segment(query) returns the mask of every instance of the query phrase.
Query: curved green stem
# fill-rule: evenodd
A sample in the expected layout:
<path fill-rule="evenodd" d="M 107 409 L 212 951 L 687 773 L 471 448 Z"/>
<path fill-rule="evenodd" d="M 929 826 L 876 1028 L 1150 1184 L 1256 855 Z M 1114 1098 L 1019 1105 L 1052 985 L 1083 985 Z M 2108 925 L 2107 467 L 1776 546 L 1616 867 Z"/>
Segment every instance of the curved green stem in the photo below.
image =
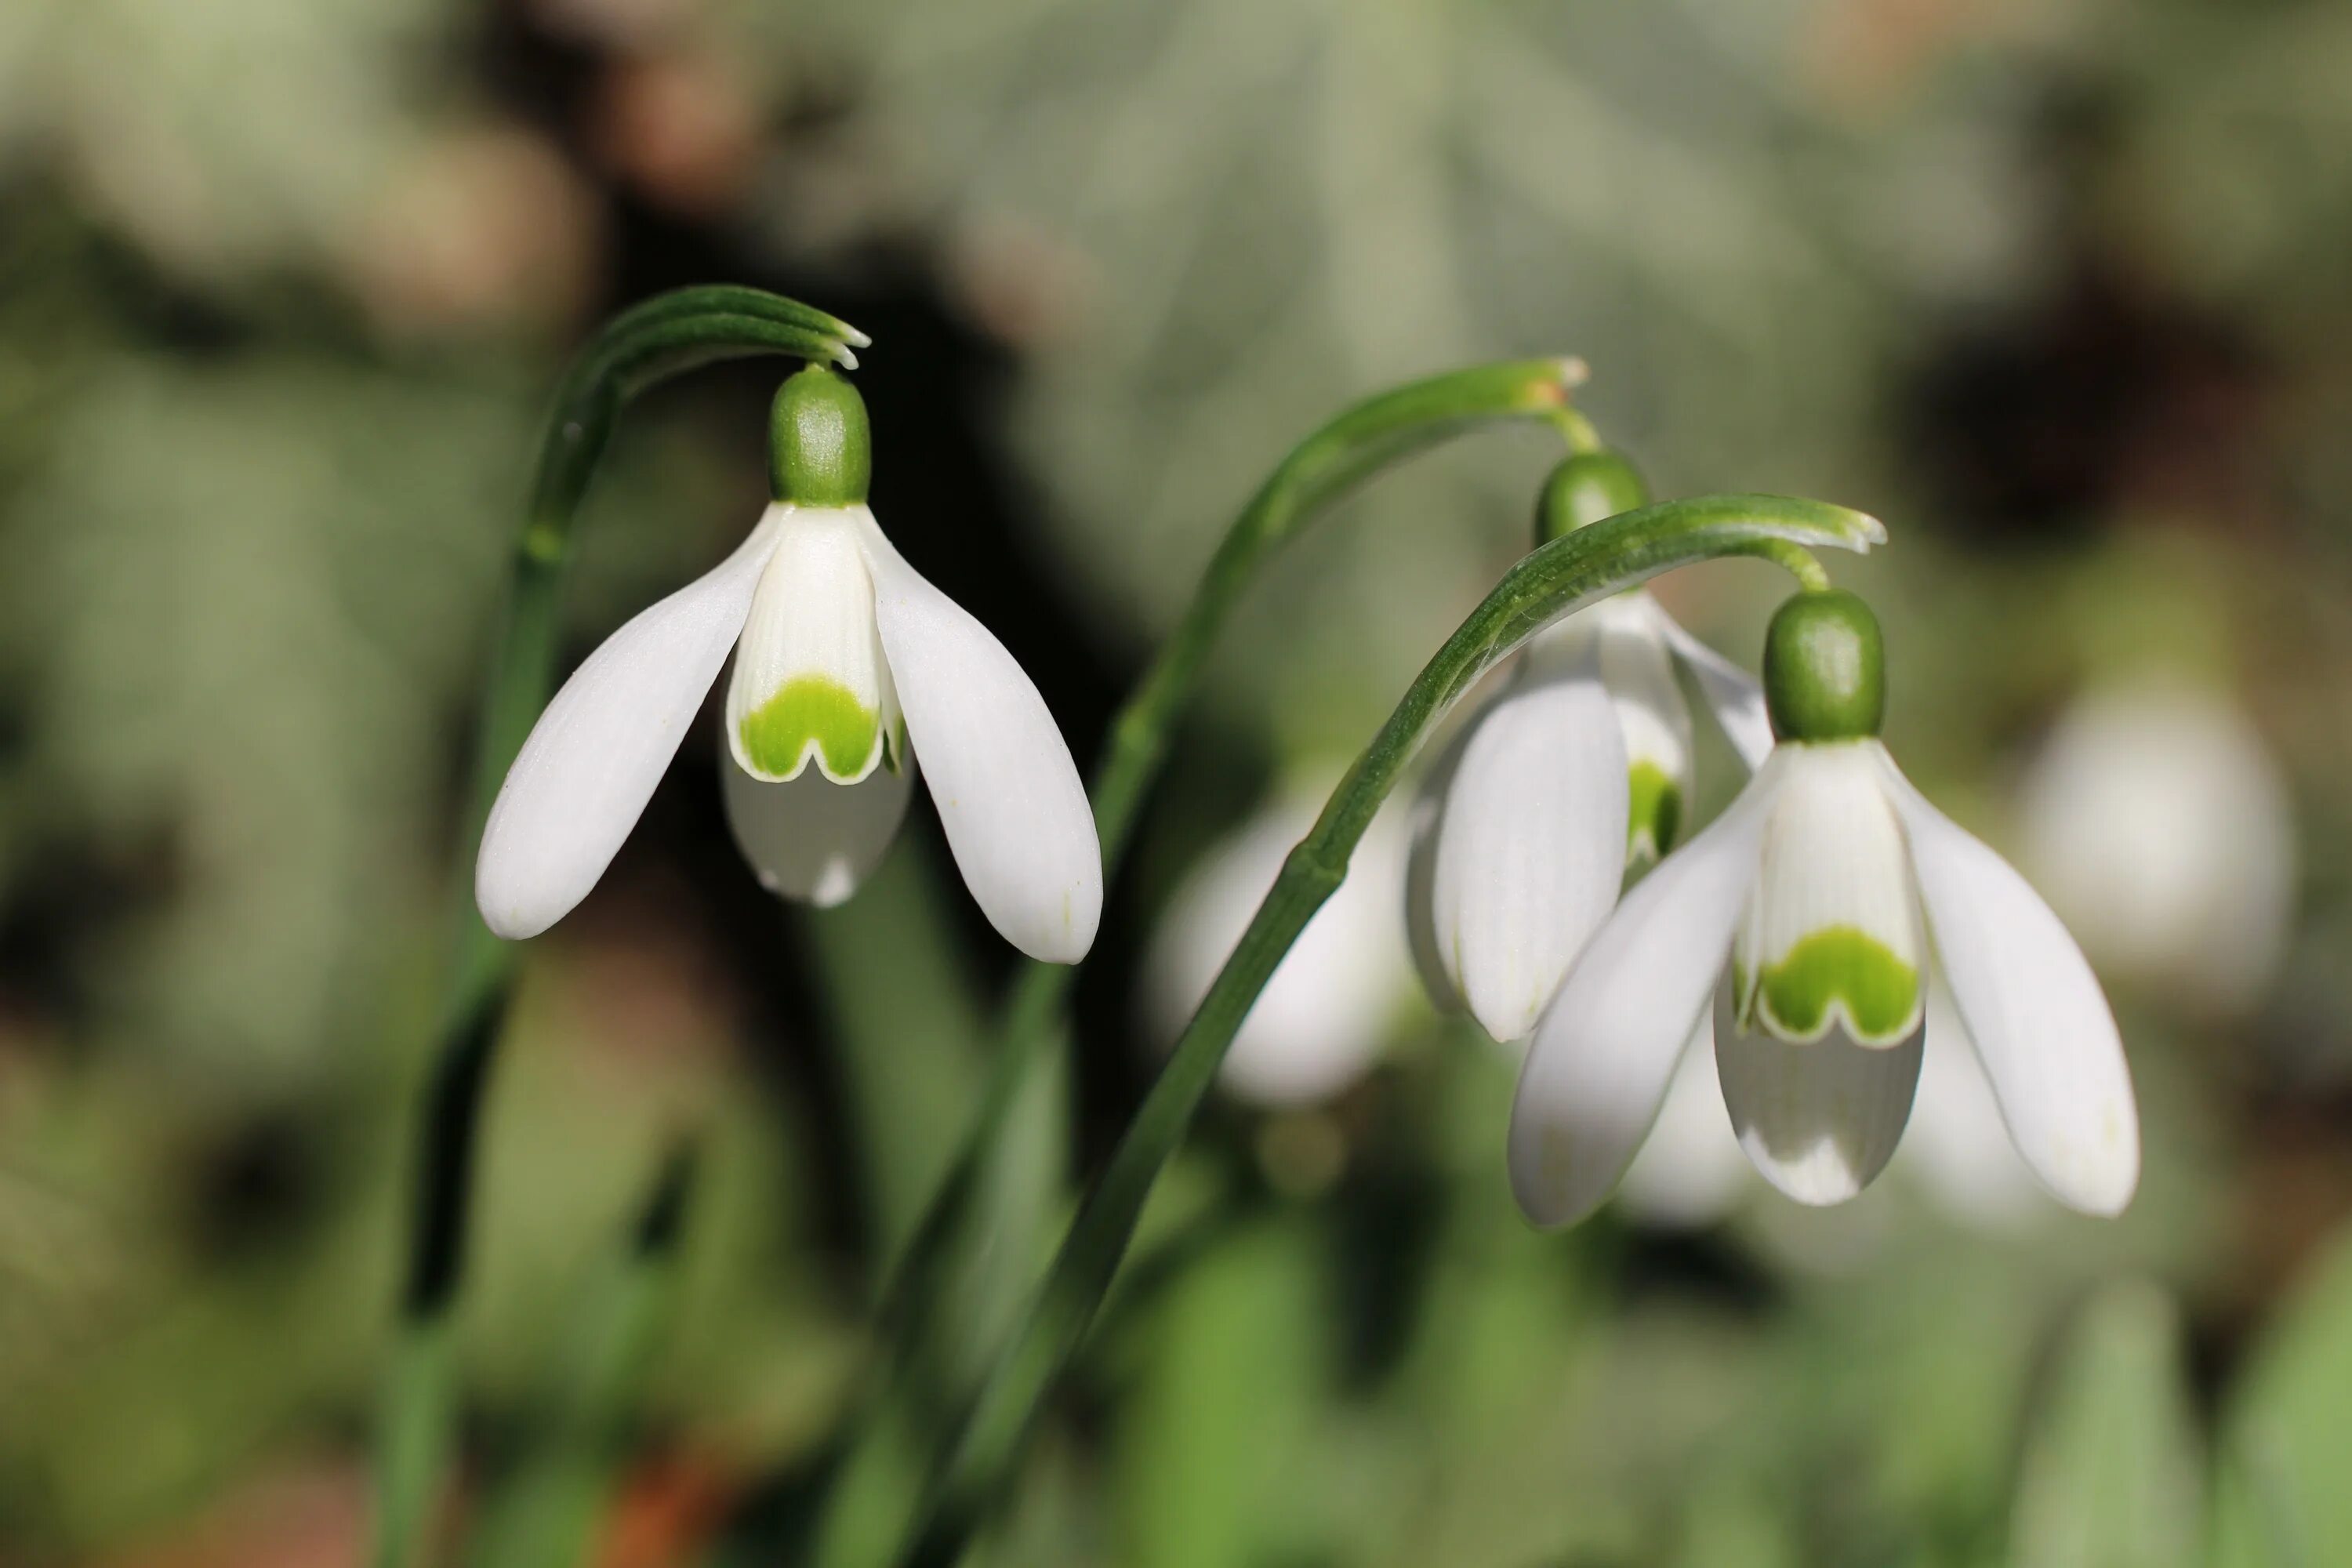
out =
<path fill-rule="evenodd" d="M 1299 441 L 1254 493 L 1230 526 L 1182 617 L 1112 721 L 1090 793 L 1107 877 L 1116 873 L 1202 668 L 1233 610 L 1270 557 L 1365 480 L 1397 461 L 1477 428 L 1510 422 L 1591 430 L 1568 400 L 1588 374 L 1580 359 L 1542 358 L 1487 363 L 1431 377 L 1363 399 Z M 1038 1123 L 1031 1109 L 1075 971 L 1068 966 L 1032 962 L 1022 967 L 1000 1017 L 989 1077 L 965 1136 L 883 1291 L 877 1331 L 885 1356 L 852 1421 L 844 1478 L 894 1471 L 887 1448 L 929 1417 L 938 1392 L 918 1384 L 944 1384 L 951 1403 L 967 1396 L 982 1367 L 971 1359 L 994 1351 L 1034 1279 L 1035 1255 L 1010 1235 L 972 1236 L 981 1194 L 999 1186 L 1028 1191 L 1034 1182 L 992 1183 L 989 1176 L 1014 1156 L 1015 1129 Z M 833 1568 L 861 1568 L 887 1547 L 869 1545 L 875 1533 L 895 1532 L 906 1503 L 851 1479 L 834 1487 L 815 1560 Z M 953 1351 L 936 1319 L 953 1303 Z"/>
<path fill-rule="evenodd" d="M 1175 727 L 1224 624 L 1265 561 L 1358 484 L 1401 458 L 1480 426 L 1507 421 L 1554 422 L 1585 372 L 1578 359 L 1538 359 L 1492 363 L 1433 377 L 1369 398 L 1340 414 L 1295 447 L 1247 502 L 1225 535 L 1181 621 L 1114 719 L 1090 794 L 1107 877 L 1114 874 L 1132 837 L 1145 797 L 1159 775 Z M 885 1331 L 896 1339 L 914 1331 L 908 1317 L 938 1297 L 929 1287 L 993 1137 L 1053 1026 L 1076 974 L 1071 966 L 1030 962 L 1022 968 L 1003 1016 L 1000 1047 L 972 1131 L 911 1245 L 886 1299 Z"/>
<path fill-rule="evenodd" d="M 866 335 L 824 312 L 759 289 L 717 285 L 669 291 L 614 318 L 578 355 L 558 388 L 511 563 L 509 598 L 484 693 L 468 807 L 454 876 L 451 960 L 422 1120 L 406 1242 L 400 1329 L 379 1412 L 376 1511 L 372 1561 L 380 1568 L 401 1568 L 413 1560 L 438 1492 L 454 1414 L 446 1321 L 461 1285 L 478 1118 L 505 1008 L 514 949 L 488 933 L 473 904 L 471 868 L 482 826 L 505 774 L 551 690 L 557 654 L 559 588 L 578 509 L 623 406 L 637 394 L 688 369 L 723 359 L 766 353 L 849 364 Z"/>
<path fill-rule="evenodd" d="M 1722 496 L 1672 502 L 1632 511 L 1565 535 L 1526 556 L 1469 616 L 1418 676 L 1386 724 L 1339 786 L 1309 835 L 1297 846 L 1085 1201 L 1013 1343 L 997 1361 L 971 1412 L 936 1457 L 926 1506 L 898 1561 L 909 1568 L 945 1568 L 955 1562 L 989 1500 L 1000 1494 L 1039 1405 L 1084 1338 L 1121 1261 L 1153 1182 L 1182 1140 L 1244 1017 L 1308 920 L 1343 879 L 1353 849 L 1405 766 L 1450 705 L 1527 637 L 1560 616 L 1677 566 L 1727 554 L 1775 554 L 1780 543 L 1863 549 L 1884 535 L 1873 519 L 1823 503 L 1766 496 Z"/>

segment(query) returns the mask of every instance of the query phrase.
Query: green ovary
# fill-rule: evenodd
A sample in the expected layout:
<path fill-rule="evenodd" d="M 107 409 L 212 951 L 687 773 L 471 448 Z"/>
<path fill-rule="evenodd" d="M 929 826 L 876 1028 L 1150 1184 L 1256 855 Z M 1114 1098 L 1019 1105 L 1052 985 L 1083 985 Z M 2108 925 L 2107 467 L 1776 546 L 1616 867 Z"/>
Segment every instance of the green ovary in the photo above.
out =
<path fill-rule="evenodd" d="M 1918 969 L 1896 957 L 1884 942 L 1850 925 L 1837 925 L 1813 932 L 1798 942 L 1780 963 L 1763 965 L 1758 976 L 1757 1004 L 1776 1036 L 1811 1039 L 1823 1033 L 1832 1007 L 1842 1004 L 1849 1029 L 1859 1043 L 1890 1044 L 1906 1037 L 1916 1017 L 1920 991 Z"/>
<path fill-rule="evenodd" d="M 877 714 L 841 683 L 822 676 L 799 676 L 788 681 L 772 698 L 743 717 L 738 732 L 746 757 L 753 771 L 781 779 L 793 773 L 813 743 L 827 773 L 844 779 L 862 773 L 873 753 L 879 727 Z"/>
<path fill-rule="evenodd" d="M 1629 771 L 1629 807 L 1627 849 L 1629 860 L 1661 858 L 1673 847 L 1678 831 L 1683 795 L 1677 782 L 1657 764 L 1646 761 L 1633 763 Z"/>

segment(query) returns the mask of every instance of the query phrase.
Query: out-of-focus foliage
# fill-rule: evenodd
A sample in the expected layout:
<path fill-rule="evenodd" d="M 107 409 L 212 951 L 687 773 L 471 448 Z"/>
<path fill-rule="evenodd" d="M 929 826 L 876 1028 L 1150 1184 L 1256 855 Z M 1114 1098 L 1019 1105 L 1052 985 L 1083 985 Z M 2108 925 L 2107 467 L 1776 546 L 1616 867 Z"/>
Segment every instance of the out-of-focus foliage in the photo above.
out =
<path fill-rule="evenodd" d="M 1903 1167 L 1847 1210 L 1801 1212 L 1748 1183 L 1682 1229 L 1629 1210 L 1565 1237 L 1526 1230 L 1500 1178 L 1509 1057 L 1412 1007 L 1362 1083 L 1319 1105 L 1214 1109 L 1148 1217 L 1140 1252 L 980 1555 L 987 1563 L 1197 1564 L 2315 1565 L 2352 1556 L 2342 1472 L 2352 1451 L 2352 16 L 2328 2 L 1683 0 L 1643 5 L 1280 0 L 21 0 L 0 4 L 0 1562 L 160 1564 L 352 1562 L 362 1523 L 364 1427 L 394 1295 L 394 1220 L 436 974 L 472 698 L 545 393 L 588 319 L 667 284 L 726 277 L 785 288 L 869 327 L 878 505 L 906 552 L 1034 664 L 1080 754 L 1237 505 L 1292 438 L 1381 382 L 1495 353 L 1580 353 L 1595 374 L 1580 402 L 1664 492 L 1784 489 L 1884 515 L 1894 548 L 1835 570 L 1878 605 L 1894 662 L 1890 745 L 1955 814 L 2008 850 L 2065 829 L 2019 786 L 2102 691 L 2184 682 L 2237 714 L 2283 785 L 2293 875 L 2210 885 L 2288 933 L 2215 1002 L 2184 1005 L 2160 952 L 2108 974 L 2141 1090 L 2147 1179 L 2116 1226 L 2025 1205 L 1960 1216 Z M 780 913 L 730 857 L 699 735 L 600 892 L 533 951 L 489 1112 L 474 1279 L 456 1328 L 469 1400 L 451 1562 L 534 1533 L 618 1447 L 599 1563 L 774 1562 L 804 1513 L 864 1362 L 873 1299 L 977 1096 L 1001 959 L 922 821 L 859 900 L 825 917 Z M 1357 747 L 1430 649 L 1520 548 L 1549 445 L 1523 434 L 1412 468 L 1285 559 L 1240 617 L 1076 994 L 1071 1127 L 1041 1100 L 1025 1184 L 1100 1161 L 1158 1045 L 1133 1024 L 1145 931 L 1196 860 L 1301 764 Z M 724 550 L 759 508 L 761 374 L 716 373 L 634 413 L 590 506 L 568 602 L 576 651 Z M 703 1149 L 669 1319 L 631 1411 L 582 1421 L 576 1370 L 632 1213 L 681 1131 Z M 1746 662 L 1777 590 L 1742 564 L 1664 583 L 1683 618 Z M 1018 1303 L 962 1303 L 973 1356 Z M 1703 805 L 1728 795 L 1732 759 L 1705 736 Z"/>

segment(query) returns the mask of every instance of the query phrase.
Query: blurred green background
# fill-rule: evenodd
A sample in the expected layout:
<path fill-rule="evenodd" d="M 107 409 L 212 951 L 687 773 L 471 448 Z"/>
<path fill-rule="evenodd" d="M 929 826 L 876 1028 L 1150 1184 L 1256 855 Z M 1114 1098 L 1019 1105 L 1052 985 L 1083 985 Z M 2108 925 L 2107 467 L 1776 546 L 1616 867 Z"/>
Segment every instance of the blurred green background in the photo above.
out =
<path fill-rule="evenodd" d="M 882 523 L 1034 672 L 1083 760 L 1236 506 L 1299 434 L 1383 384 L 1488 356 L 1579 353 L 1594 369 L 1580 402 L 1663 492 L 1790 490 L 1878 513 L 1894 547 L 1834 569 L 1887 623 L 1897 756 L 2059 901 L 2111 985 L 2142 1096 L 2147 1174 L 2122 1222 L 2076 1220 L 2014 1187 L 1995 1127 L 1942 1127 L 1850 1208 L 1806 1213 L 1723 1171 L 1724 1125 L 1583 1231 L 1539 1237 L 1511 1209 L 1499 1152 L 1513 1067 L 1472 1031 L 1398 999 L 1360 1032 L 1378 1063 L 1307 1102 L 1213 1106 L 983 1552 L 1027 1565 L 2157 1564 L 2352 1563 L 2352 8 L 2318 0 L 0 0 L 0 1564 L 344 1564 L 362 1554 L 368 1426 L 395 1280 L 399 1187 L 434 1004 L 473 700 L 547 390 L 599 316 L 666 286 L 721 279 L 781 289 L 864 327 Z M 601 889 L 531 952 L 490 1115 L 463 1347 L 467 1460 L 451 1560 L 496 1560 L 497 1521 L 562 1405 L 593 1282 L 674 1134 L 704 1134 L 679 1284 L 591 1557 L 607 1567 L 779 1558 L 775 1521 L 855 1385 L 872 1291 L 973 1104 L 1003 953 L 955 882 L 927 805 L 868 891 L 827 917 L 774 906 L 732 858 L 703 745 L 692 742 Z M 1400 473 L 1285 558 L 1239 618 L 1079 985 L 1070 1106 L 1046 1140 L 1080 1173 L 1108 1150 L 1168 1033 L 1146 978 L 1153 928 L 1204 852 L 1369 736 L 1413 669 L 1519 550 L 1553 443 L 1525 431 L 1480 438 Z M 638 406 L 591 502 L 568 601 L 572 655 L 727 549 L 758 513 L 770 364 L 716 369 Z M 1667 583 L 1676 613 L 1747 663 L 1780 585 L 1737 563 Z M 1719 743 L 1702 757 L 1714 801 L 1735 782 Z"/>

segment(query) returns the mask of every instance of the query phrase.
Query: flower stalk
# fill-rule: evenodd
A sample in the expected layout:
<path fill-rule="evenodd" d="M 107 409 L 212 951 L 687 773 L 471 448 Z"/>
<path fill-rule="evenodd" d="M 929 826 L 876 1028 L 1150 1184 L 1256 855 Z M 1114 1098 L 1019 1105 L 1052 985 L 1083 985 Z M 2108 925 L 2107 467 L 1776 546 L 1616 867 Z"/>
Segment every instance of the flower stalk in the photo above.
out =
<path fill-rule="evenodd" d="M 1291 855 L 1082 1205 L 1012 1342 L 997 1360 L 970 1412 L 935 1454 L 928 1497 L 898 1561 L 907 1568 L 945 1568 L 956 1560 L 992 1499 L 999 1496 L 1040 1404 L 1080 1346 L 1116 1275 L 1153 1183 L 1183 1139 L 1243 1020 L 1294 940 L 1345 877 L 1351 853 L 1402 771 L 1448 708 L 1523 641 L 1553 620 L 1675 567 L 1711 558 L 1751 553 L 1780 561 L 1788 547 L 1826 546 L 1862 550 L 1885 536 L 1874 519 L 1825 503 L 1767 496 L 1717 496 L 1655 505 L 1584 528 L 1538 548 L 1511 571 L 1429 662 Z"/>
<path fill-rule="evenodd" d="M 455 1405 L 446 1325 L 462 1283 L 480 1110 L 505 1014 L 514 952 L 487 931 L 472 898 L 474 856 L 491 802 L 552 689 L 560 626 L 558 596 L 578 510 L 624 406 L 641 392 L 696 367 L 735 358 L 772 353 L 853 367 L 865 334 L 823 311 L 756 289 L 723 285 L 673 289 L 613 318 L 574 361 L 555 396 L 510 568 L 508 601 L 486 684 L 466 824 L 459 842 L 448 977 L 425 1096 L 407 1226 L 398 1335 L 379 1411 L 373 1563 L 380 1568 L 403 1568 L 417 1557 L 446 1465 Z"/>

